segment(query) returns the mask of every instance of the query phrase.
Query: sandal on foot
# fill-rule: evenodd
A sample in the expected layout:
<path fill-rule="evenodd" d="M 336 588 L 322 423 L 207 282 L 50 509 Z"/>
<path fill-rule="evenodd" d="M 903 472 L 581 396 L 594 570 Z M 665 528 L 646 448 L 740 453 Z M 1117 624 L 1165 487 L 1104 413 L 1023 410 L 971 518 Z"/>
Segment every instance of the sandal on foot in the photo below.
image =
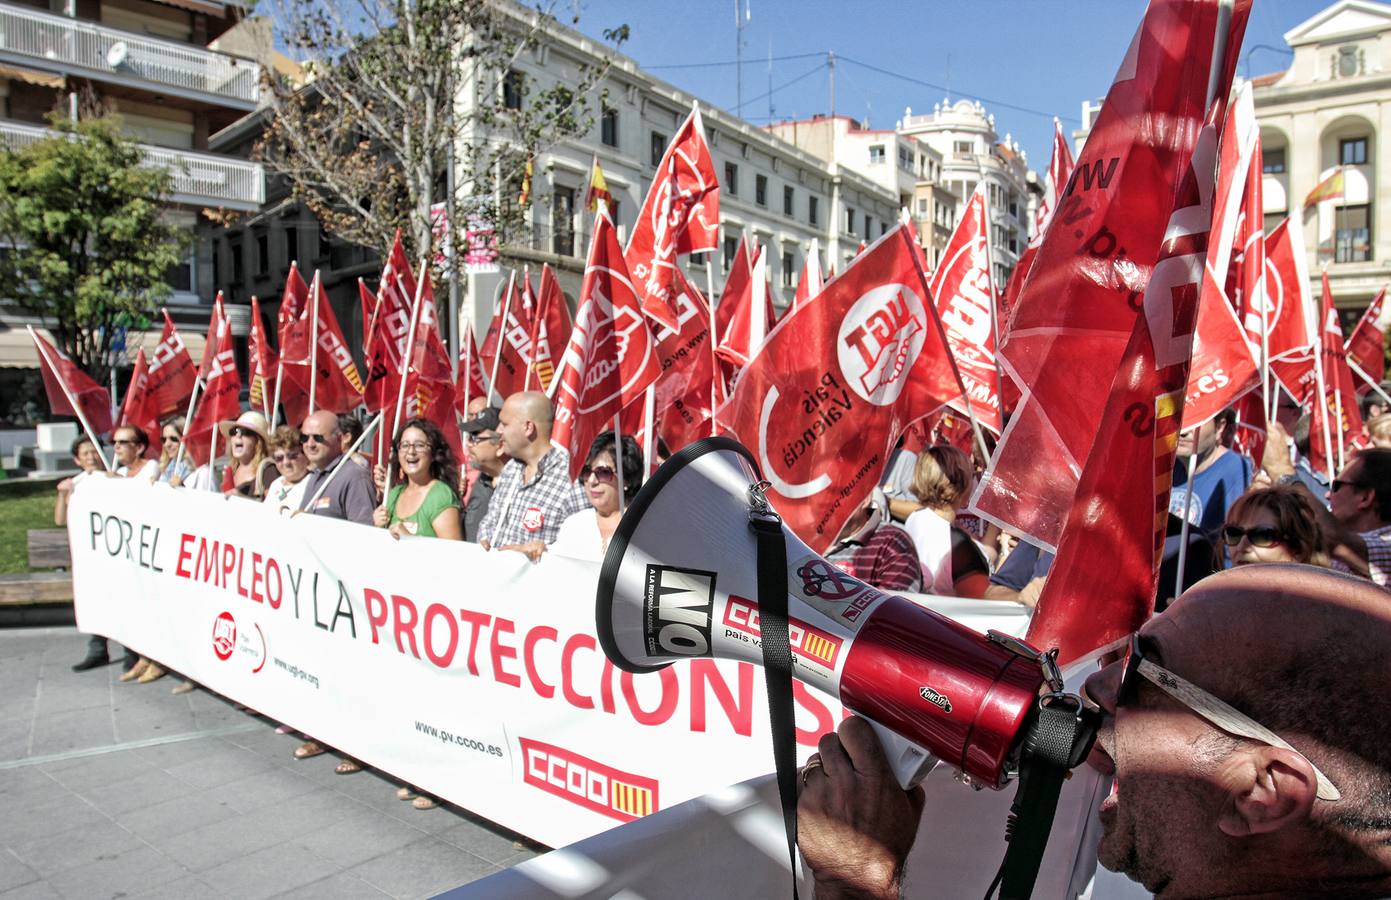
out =
<path fill-rule="evenodd" d="M 338 774 L 342 775 L 351 774 L 361 771 L 363 767 L 357 761 L 350 758 L 345 758 L 335 767 L 334 771 Z"/>
<path fill-rule="evenodd" d="M 404 786 L 397 789 L 396 795 L 397 799 L 403 801 L 410 801 L 415 799 L 419 796 L 408 786 Z"/>
<path fill-rule="evenodd" d="M 293 754 L 295 758 L 301 760 L 315 757 L 324 753 L 326 749 L 320 745 L 316 741 L 307 741 L 295 750 Z"/>
<path fill-rule="evenodd" d="M 142 657 L 138 660 L 136 664 L 121 674 L 118 680 L 122 682 L 130 682 L 135 681 L 140 678 L 151 664 L 150 661 Z"/>
<path fill-rule="evenodd" d="M 432 797 L 425 795 L 416 796 L 411 805 L 418 810 L 426 810 L 434 808 L 438 806 L 437 801 Z"/>
<path fill-rule="evenodd" d="M 171 694 L 178 695 L 186 694 L 192 692 L 196 687 L 195 683 L 190 680 L 185 680 L 178 685 L 177 685 L 171 690 Z"/>
<path fill-rule="evenodd" d="M 150 662 L 141 675 L 135 680 L 140 684 L 147 684 L 162 678 L 167 674 L 166 670 L 156 663 Z"/>

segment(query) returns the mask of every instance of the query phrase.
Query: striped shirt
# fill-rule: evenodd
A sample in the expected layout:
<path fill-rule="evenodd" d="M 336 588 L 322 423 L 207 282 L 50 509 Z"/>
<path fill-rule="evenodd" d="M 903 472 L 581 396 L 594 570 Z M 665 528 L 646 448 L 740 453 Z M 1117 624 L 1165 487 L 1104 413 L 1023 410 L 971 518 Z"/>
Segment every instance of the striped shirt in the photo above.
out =
<path fill-rule="evenodd" d="M 921 585 L 921 568 L 912 539 L 905 530 L 895 525 L 887 524 L 878 527 L 869 535 L 857 534 L 854 538 L 837 543 L 828 552 L 826 558 L 843 571 L 879 589 L 889 591 L 918 592 Z"/>
<path fill-rule="evenodd" d="M 570 456 L 565 449 L 553 447 L 538 463 L 535 478 L 529 483 L 525 482 L 526 462 L 515 458 L 508 460 L 498 478 L 488 509 L 479 529 L 478 541 L 487 541 L 493 549 L 540 540 L 547 544 L 554 542 L 563 521 L 577 511 L 589 508 L 590 502 L 583 487 L 569 478 Z"/>

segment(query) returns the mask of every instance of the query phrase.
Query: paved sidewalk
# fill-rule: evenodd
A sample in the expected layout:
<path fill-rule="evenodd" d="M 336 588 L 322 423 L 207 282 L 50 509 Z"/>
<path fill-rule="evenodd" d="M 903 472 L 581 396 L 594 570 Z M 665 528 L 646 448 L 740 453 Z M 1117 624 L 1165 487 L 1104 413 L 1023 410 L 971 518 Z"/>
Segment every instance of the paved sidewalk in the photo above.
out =
<path fill-rule="evenodd" d="M 291 755 L 300 737 L 275 734 L 275 724 L 200 689 L 183 696 L 170 695 L 178 680 L 170 676 L 148 685 L 119 684 L 120 664 L 78 674 L 69 668 L 85 654 L 86 637 L 69 628 L 0 630 L 0 898 L 108 898 L 427 897 L 531 858 L 539 847 L 450 806 L 421 812 L 395 797 L 397 785 L 369 771 L 341 777 L 332 770 L 340 758 L 330 754 L 299 762 Z"/>

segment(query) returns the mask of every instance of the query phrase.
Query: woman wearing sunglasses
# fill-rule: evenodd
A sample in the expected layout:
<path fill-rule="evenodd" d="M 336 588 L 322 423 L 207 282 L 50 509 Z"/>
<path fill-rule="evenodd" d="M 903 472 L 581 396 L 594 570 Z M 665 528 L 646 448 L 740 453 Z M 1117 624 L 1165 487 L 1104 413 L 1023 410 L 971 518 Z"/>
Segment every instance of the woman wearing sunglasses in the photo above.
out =
<path fill-rule="evenodd" d="M 227 443 L 229 462 L 224 472 L 221 487 L 222 493 L 262 499 L 270 482 L 279 475 L 267 452 L 268 424 L 263 413 L 247 410 L 234 421 L 219 422 L 219 428 Z"/>
<path fill-rule="evenodd" d="M 293 427 L 281 425 L 272 435 L 268 445 L 271 459 L 280 474 L 267 488 L 263 502 L 280 512 L 298 510 L 302 502 L 305 489 L 307 485 L 306 477 L 309 471 L 307 460 L 302 449 L 299 431 Z"/>
<path fill-rule="evenodd" d="M 1314 510 L 1303 492 L 1288 484 L 1250 490 L 1238 499 L 1230 509 L 1221 535 L 1233 565 L 1245 565 L 1255 563 L 1294 562 L 1326 565 L 1327 559 L 1323 549 L 1323 541 Z"/>
<path fill-rule="evenodd" d="M 631 436 L 623 435 L 621 446 L 623 503 L 619 501 L 619 469 L 616 457 L 617 444 L 613 431 L 598 435 L 592 444 L 579 479 L 593 508 L 574 513 L 562 523 L 555 541 L 550 546 L 550 551 L 574 558 L 601 561 L 621 517 L 621 510 L 631 503 L 642 483 L 643 451 Z"/>
<path fill-rule="evenodd" d="M 156 482 L 169 483 L 177 487 L 188 478 L 192 470 L 187 454 L 180 460 L 179 450 L 182 444 L 184 425 L 184 419 L 177 417 L 165 420 L 161 427 L 161 440 L 157 465 Z"/>

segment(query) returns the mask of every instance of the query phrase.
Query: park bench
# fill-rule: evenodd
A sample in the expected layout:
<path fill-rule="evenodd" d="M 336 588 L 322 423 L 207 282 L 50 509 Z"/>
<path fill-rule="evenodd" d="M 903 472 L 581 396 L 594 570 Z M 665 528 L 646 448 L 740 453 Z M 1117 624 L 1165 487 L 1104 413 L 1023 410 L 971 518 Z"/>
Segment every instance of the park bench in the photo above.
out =
<path fill-rule="evenodd" d="M 8 612 L 0 620 L 22 623 L 50 620 L 50 615 L 34 616 L 28 608 L 34 613 L 59 603 L 69 608 L 62 616 L 70 621 L 73 595 L 69 543 L 66 528 L 48 529 L 30 529 L 27 534 L 28 565 L 35 569 L 57 569 L 61 571 L 37 571 L 0 575 L 0 607 Z"/>

